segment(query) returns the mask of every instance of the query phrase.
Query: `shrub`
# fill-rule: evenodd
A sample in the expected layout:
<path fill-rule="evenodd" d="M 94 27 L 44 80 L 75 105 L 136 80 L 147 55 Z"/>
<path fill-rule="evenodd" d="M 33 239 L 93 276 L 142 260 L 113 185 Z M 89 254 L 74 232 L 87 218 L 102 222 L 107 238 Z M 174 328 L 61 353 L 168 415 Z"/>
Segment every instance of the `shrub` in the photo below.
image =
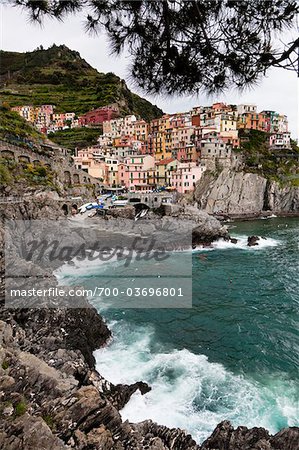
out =
<path fill-rule="evenodd" d="M 26 410 L 27 410 L 27 406 L 25 402 L 26 401 L 22 401 L 18 403 L 15 408 L 15 415 L 18 417 L 24 414 L 25 414 Z"/>
<path fill-rule="evenodd" d="M 7 370 L 9 366 L 8 361 L 6 361 L 6 360 L 2 362 L 2 369 L 6 370 L 6 368 Z"/>
<path fill-rule="evenodd" d="M 12 179 L 10 172 L 6 164 L 2 162 L 0 162 L 0 185 L 6 185 L 10 183 Z"/>
<path fill-rule="evenodd" d="M 53 422 L 53 417 L 49 414 L 42 416 L 43 419 L 46 424 L 47 424 L 49 428 L 53 430 L 55 427 L 54 420 Z"/>

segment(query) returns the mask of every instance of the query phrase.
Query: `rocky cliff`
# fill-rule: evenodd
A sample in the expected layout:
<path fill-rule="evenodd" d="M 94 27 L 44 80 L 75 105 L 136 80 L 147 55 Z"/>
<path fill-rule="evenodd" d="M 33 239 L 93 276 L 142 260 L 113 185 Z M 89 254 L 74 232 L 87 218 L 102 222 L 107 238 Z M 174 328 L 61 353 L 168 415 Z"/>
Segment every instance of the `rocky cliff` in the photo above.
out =
<path fill-rule="evenodd" d="M 229 422 L 220 423 L 211 436 L 200 446 L 184 430 L 170 429 L 147 420 L 138 424 L 123 422 L 119 412 L 138 388 L 143 395 L 151 388 L 141 380 L 133 385 L 114 385 L 100 375 L 95 369 L 93 351 L 102 346 L 111 338 L 110 332 L 100 316 L 86 301 L 85 307 L 75 308 L 61 308 L 54 297 L 51 308 L 28 309 L 8 309 L 4 307 L 3 289 L 0 294 L 0 448 L 7 450 L 59 450 L 66 449 L 91 450 L 276 450 L 298 450 L 299 428 L 288 428 L 272 436 L 263 428 L 248 429 L 244 427 L 233 428 Z M 63 228 L 63 220 L 61 209 L 53 200 L 44 197 L 25 201 L 16 205 L 2 205 L 1 218 L 34 219 L 51 216 L 54 224 L 58 220 Z M 225 235 L 226 231 L 216 220 L 198 212 L 196 223 L 199 239 L 211 239 L 211 231 Z M 2 286 L 4 281 L 3 235 L 0 221 L 0 273 Z M 47 273 L 43 282 L 55 285 L 56 281 L 52 275 Z M 183 214 L 188 221 L 193 215 L 191 208 L 185 208 Z M 167 211 L 174 216 L 176 211 Z"/>
<path fill-rule="evenodd" d="M 288 185 L 282 187 L 275 181 L 270 181 L 260 175 L 253 173 L 247 173 L 243 171 L 237 171 L 229 169 L 225 169 L 216 176 L 208 172 L 197 184 L 194 194 L 194 199 L 202 209 L 211 214 L 221 212 L 228 215 L 237 216 L 242 216 L 259 215 L 263 212 L 270 211 L 274 214 L 292 214 L 299 213 L 299 187 Z"/>

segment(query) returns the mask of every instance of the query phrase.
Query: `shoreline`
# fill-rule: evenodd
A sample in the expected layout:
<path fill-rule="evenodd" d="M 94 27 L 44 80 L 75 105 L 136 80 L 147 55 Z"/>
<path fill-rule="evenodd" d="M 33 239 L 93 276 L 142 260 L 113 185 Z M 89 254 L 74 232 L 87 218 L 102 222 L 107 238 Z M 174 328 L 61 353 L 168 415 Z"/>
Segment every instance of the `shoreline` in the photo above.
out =
<path fill-rule="evenodd" d="M 215 448 L 229 448 L 229 441 L 238 442 L 240 450 L 263 440 L 267 443 L 269 450 L 276 448 L 281 442 L 284 450 L 294 450 L 292 444 L 299 436 L 299 429 L 284 429 L 272 437 L 266 429 L 260 428 L 248 430 L 245 426 L 234 429 L 228 421 L 220 423 L 209 438 L 201 445 L 197 444 L 191 436 L 181 429 L 171 429 L 148 420 L 137 424 L 123 422 L 119 412 L 137 389 L 144 394 L 151 388 L 142 380 L 132 385 L 114 385 L 103 378 L 95 368 L 94 351 L 112 342 L 111 332 L 96 309 L 87 301 L 86 307 L 79 309 L 65 309 L 61 308 L 18 310 L 6 310 L 1 307 L 0 326 L 0 340 L 3 349 L 0 353 L 2 368 L 0 368 L 1 377 L 6 383 L 3 387 L 5 406 L 0 412 L 4 413 L 0 427 L 0 444 L 7 449 L 7 438 L 19 445 L 16 434 L 20 435 L 30 443 L 32 449 L 45 447 L 60 450 L 68 448 L 81 449 L 93 448 L 114 449 L 144 449 L 161 450 L 171 448 L 183 450 L 211 450 Z M 20 218 L 43 218 L 45 213 L 42 209 L 37 215 L 32 208 L 27 209 L 24 217 L 24 209 L 20 208 Z M 14 415 L 16 410 L 22 402 L 27 406 L 21 416 Z M 32 443 L 34 427 L 39 429 L 39 434 Z M 56 217 L 60 217 L 61 211 L 56 209 Z M 19 379 L 20 373 L 26 373 L 26 377 Z M 10 210 L 15 214 L 15 207 Z"/>
<path fill-rule="evenodd" d="M 242 222 L 251 221 L 270 218 L 299 218 L 299 211 L 297 212 L 274 212 L 270 211 L 272 212 L 259 213 L 255 213 L 233 214 L 210 214 L 214 217 L 224 223 L 231 221 L 235 221 Z"/>

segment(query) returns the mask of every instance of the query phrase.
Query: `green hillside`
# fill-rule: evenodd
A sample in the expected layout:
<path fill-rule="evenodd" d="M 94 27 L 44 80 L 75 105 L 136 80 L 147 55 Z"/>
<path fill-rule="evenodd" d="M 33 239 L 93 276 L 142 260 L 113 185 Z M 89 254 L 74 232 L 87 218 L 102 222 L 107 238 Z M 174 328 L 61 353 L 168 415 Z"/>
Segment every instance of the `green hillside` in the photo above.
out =
<path fill-rule="evenodd" d="M 54 133 L 50 133 L 48 136 L 50 140 L 59 145 L 67 148 L 73 151 L 77 148 L 79 149 L 94 145 L 98 143 L 97 141 L 98 137 L 102 134 L 102 127 L 93 127 L 91 128 L 84 127 L 80 128 L 67 129 L 62 131 L 58 131 Z"/>
<path fill-rule="evenodd" d="M 78 116 L 92 109 L 112 103 L 118 103 L 122 114 L 135 114 L 146 120 L 162 116 L 162 110 L 129 90 L 124 81 L 112 73 L 100 73 L 81 58 L 79 53 L 71 50 L 64 45 L 58 46 L 54 45 L 46 50 L 40 48 L 34 51 L 23 53 L 0 51 L 0 98 L 13 106 L 28 104 L 38 105 L 45 104 L 56 104 L 56 112 L 75 112 Z"/>
<path fill-rule="evenodd" d="M 258 130 L 239 130 L 239 134 L 241 139 L 241 146 L 240 150 L 244 154 L 245 171 L 257 173 L 268 179 L 276 181 L 283 185 L 289 183 L 296 186 L 298 185 L 298 172 L 299 148 L 294 140 L 291 143 L 291 148 L 282 150 L 272 150 L 269 146 L 269 134 Z"/>
<path fill-rule="evenodd" d="M 24 120 L 17 112 L 11 111 L 5 103 L 3 104 L 0 103 L 0 139 L 6 140 L 14 143 L 18 143 L 18 139 L 22 144 L 25 139 L 32 142 L 42 142 L 45 140 L 45 136 L 37 131 L 32 125 Z"/>

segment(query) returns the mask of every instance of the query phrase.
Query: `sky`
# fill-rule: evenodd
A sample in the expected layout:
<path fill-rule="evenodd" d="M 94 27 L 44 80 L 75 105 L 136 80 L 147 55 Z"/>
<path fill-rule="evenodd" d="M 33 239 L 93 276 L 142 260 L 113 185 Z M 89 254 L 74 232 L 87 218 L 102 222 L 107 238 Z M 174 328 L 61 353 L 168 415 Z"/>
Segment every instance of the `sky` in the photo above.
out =
<path fill-rule="evenodd" d="M 287 115 L 289 120 L 289 127 L 293 138 L 299 138 L 299 81 L 295 73 L 281 69 L 271 69 L 267 75 L 258 86 L 248 89 L 241 93 L 236 90 L 230 91 L 222 95 L 212 96 L 201 95 L 197 96 L 177 96 L 167 97 L 146 95 L 130 82 L 128 68 L 130 60 L 129 55 L 125 54 L 120 57 L 111 56 L 108 43 L 105 35 L 91 36 L 84 31 L 84 17 L 82 13 L 69 16 L 62 22 L 51 19 L 46 19 L 42 26 L 30 22 L 26 13 L 22 9 L 7 5 L 0 5 L 1 32 L 0 39 L 0 49 L 8 51 L 32 51 L 42 44 L 45 49 L 54 44 L 59 45 L 64 44 L 73 50 L 77 50 L 87 62 L 101 72 L 112 72 L 124 79 L 131 90 L 144 97 L 161 108 L 165 112 L 169 113 L 187 111 L 194 106 L 203 105 L 209 105 L 217 101 L 221 101 L 234 104 L 247 103 L 254 103 L 258 105 L 258 110 L 273 110 Z"/>

